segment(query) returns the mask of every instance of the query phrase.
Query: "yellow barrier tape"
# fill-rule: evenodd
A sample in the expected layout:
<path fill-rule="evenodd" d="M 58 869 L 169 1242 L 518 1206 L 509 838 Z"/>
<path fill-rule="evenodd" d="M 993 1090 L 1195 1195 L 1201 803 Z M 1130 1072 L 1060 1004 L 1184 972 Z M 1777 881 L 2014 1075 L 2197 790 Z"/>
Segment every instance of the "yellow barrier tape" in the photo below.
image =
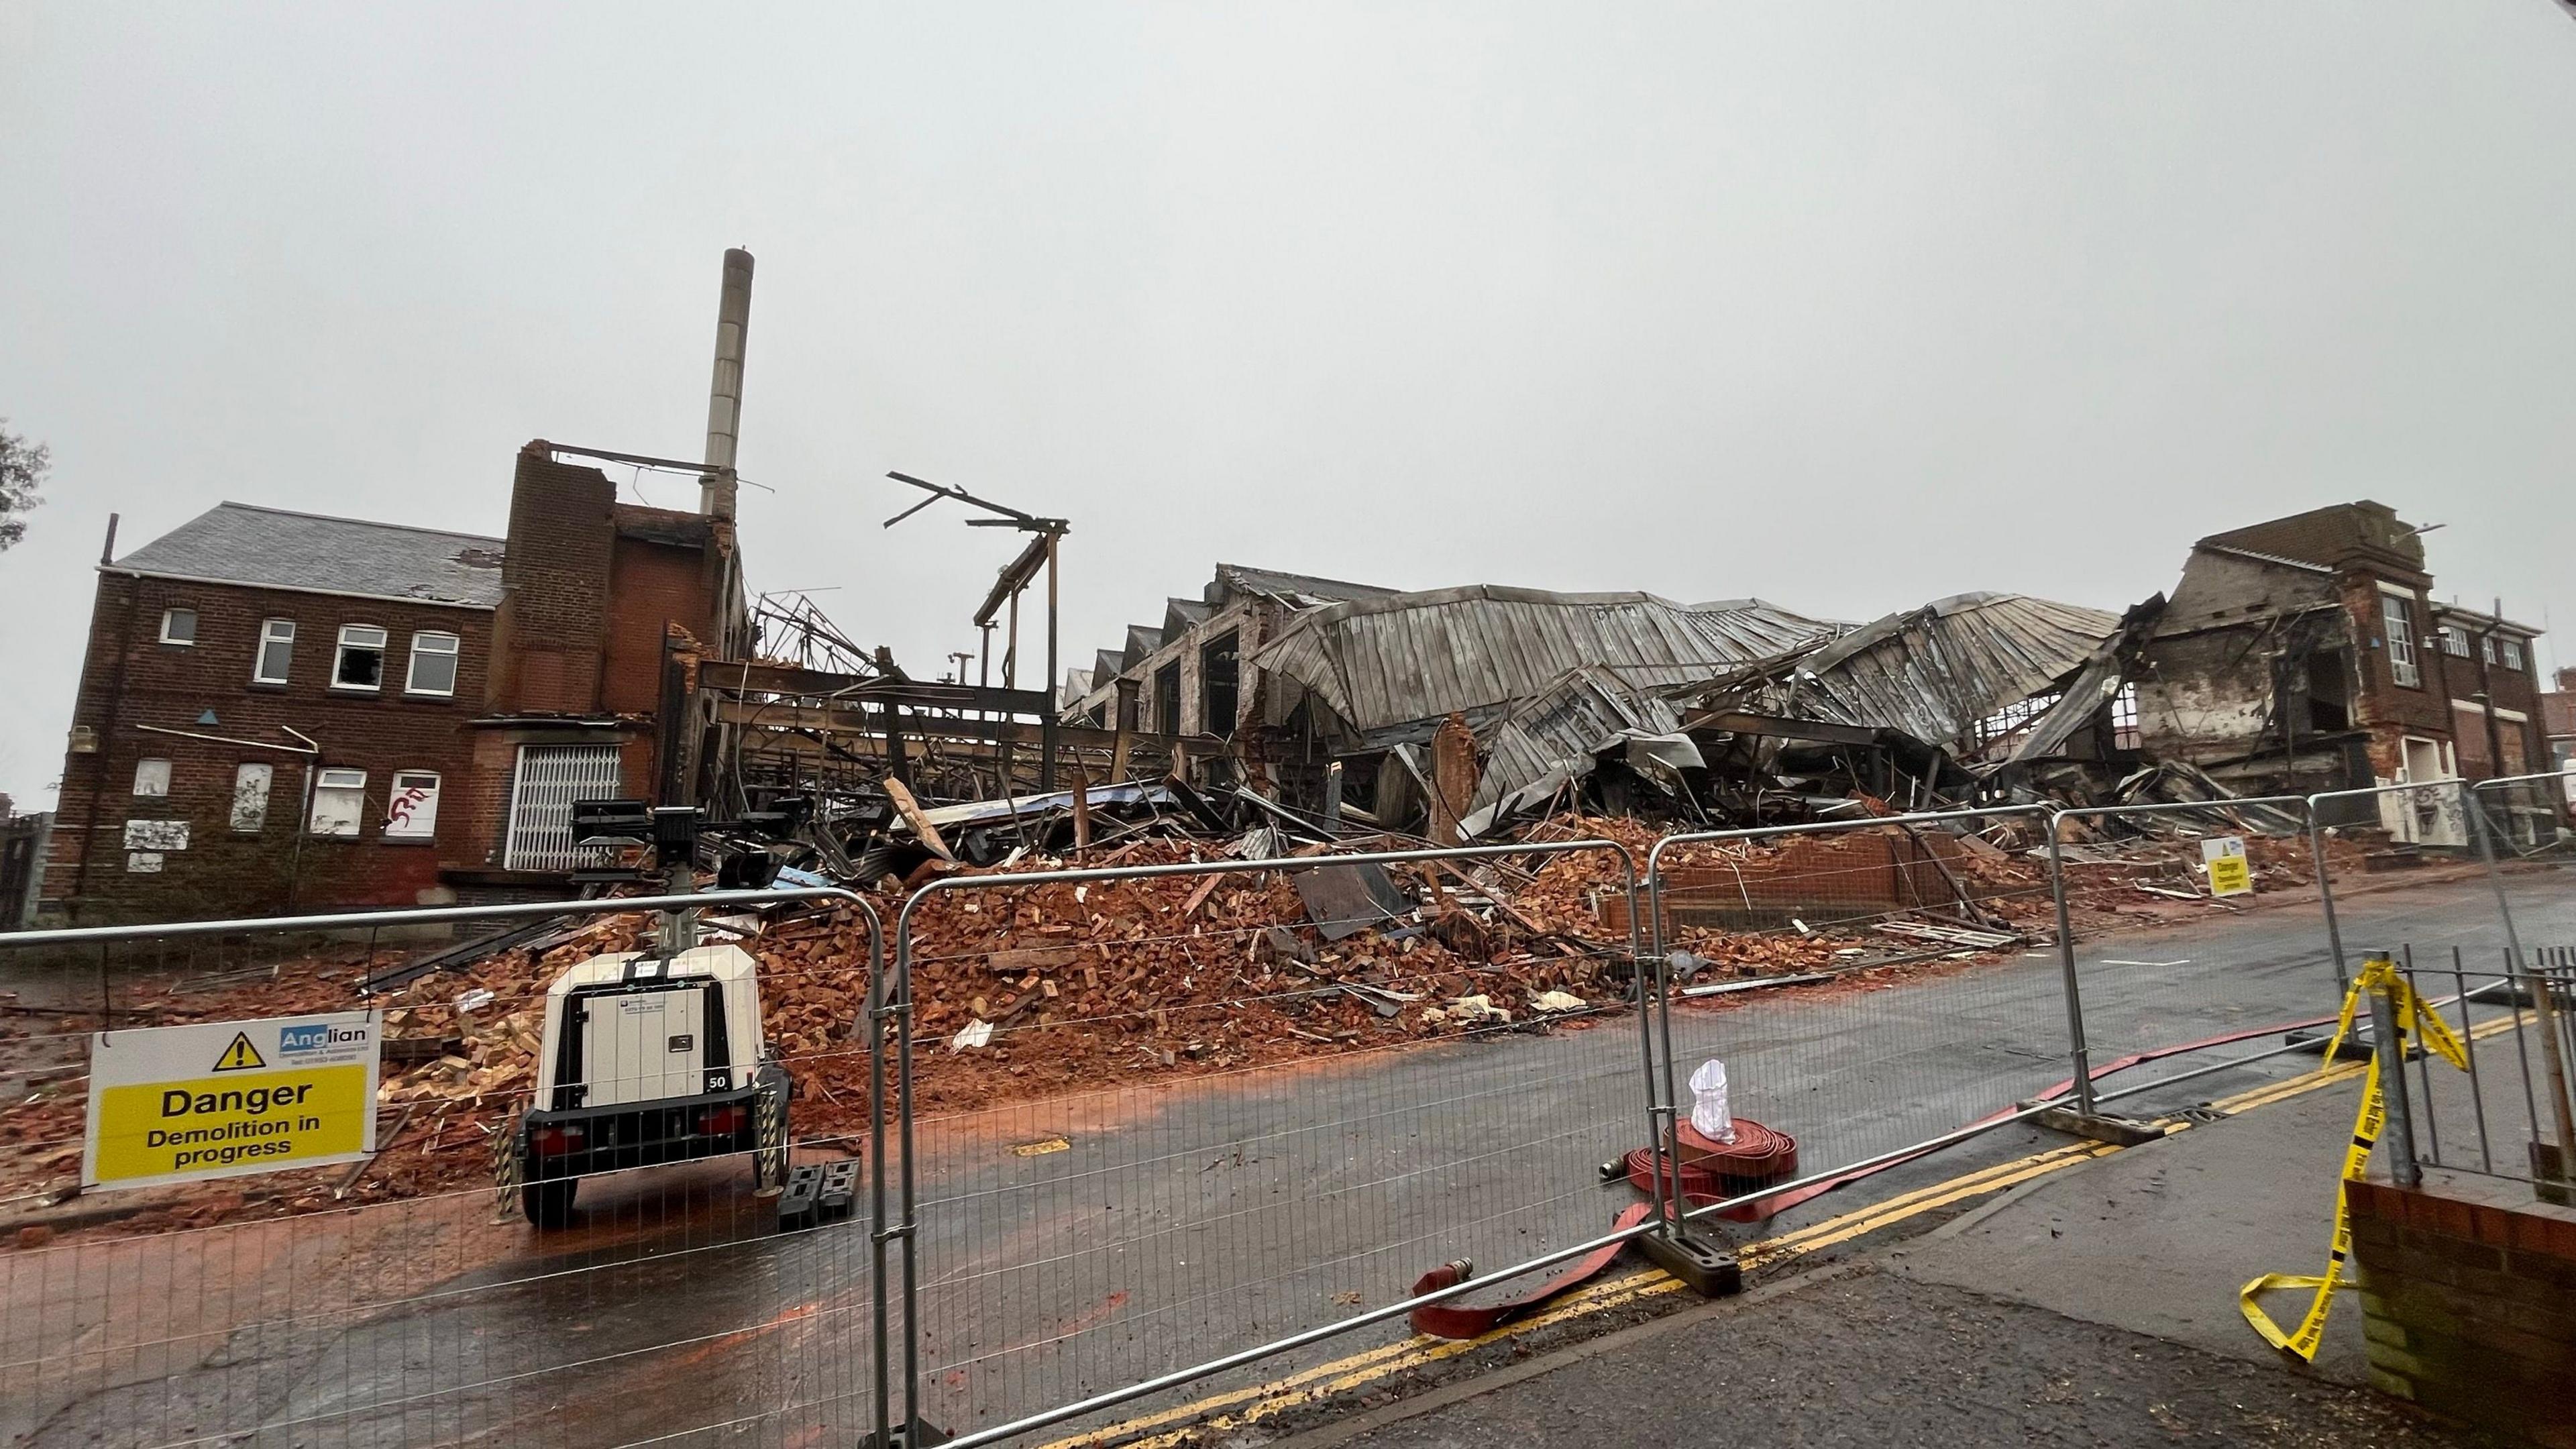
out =
<path fill-rule="evenodd" d="M 2391 1044 L 2374 1042 L 2373 1056 L 2365 1075 L 2361 1101 L 2339 1178 L 2329 1259 L 2324 1276 L 2265 1274 L 2247 1283 L 2239 1292 L 2240 1311 L 2256 1332 L 2275 1348 L 2312 1363 L 2320 1344 L 2335 1291 L 2351 1285 L 2345 1274 L 2350 1248 L 2350 1224 L 2340 1182 L 2361 1180 L 2386 1116 L 2381 1072 Z M 2466 1055 L 2459 1037 L 2438 1014 L 2422 1002 L 2388 956 L 2367 959 L 2363 971 L 2346 995 L 2320 1071 L 2330 1070 L 2366 991 L 2383 990 L 2389 994 L 2397 1027 L 2396 1063 L 2402 1073 L 2406 1041 L 2419 1040 L 2455 1067 L 2466 1070 Z M 2262 1293 L 2303 1288 L 2315 1289 L 2307 1314 L 2295 1331 L 2285 1331 L 2259 1306 Z"/>

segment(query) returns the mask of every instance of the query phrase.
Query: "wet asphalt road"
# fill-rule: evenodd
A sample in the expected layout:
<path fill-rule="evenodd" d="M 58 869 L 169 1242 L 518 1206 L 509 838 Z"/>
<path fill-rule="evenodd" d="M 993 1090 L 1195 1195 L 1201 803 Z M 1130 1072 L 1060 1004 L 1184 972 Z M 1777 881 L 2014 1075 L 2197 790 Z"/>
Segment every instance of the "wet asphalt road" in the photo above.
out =
<path fill-rule="evenodd" d="M 925 1416 L 951 1429 L 999 1422 L 1394 1300 L 1427 1268 L 1463 1254 L 1490 1268 L 1597 1234 L 1633 1193 L 1600 1184 L 1599 1165 L 1645 1139 L 1636 1021 L 1617 1016 L 1592 1025 L 1010 1107 L 920 1125 L 922 1368 Z M 847 1444 L 869 1424 L 869 1225 L 864 1219 L 801 1235 L 760 1235 L 719 1207 L 662 1213 L 666 1175 L 591 1192 L 583 1236 L 389 1293 L 357 1290 L 326 1244 L 300 1247 L 301 1307 L 236 1332 L 172 1330 L 156 1354 L 111 1351 L 72 1313 L 64 1335 L 13 1332 L 0 1378 L 1 1423 L 31 1445 L 178 1443 L 245 1422 L 276 1426 L 238 1443 Z M 1739 1112 L 1799 1135 L 1809 1171 L 1924 1139 L 2041 1091 L 2068 1076 L 2066 1012 L 2053 953 L 1884 987 L 1754 994 L 1675 1013 L 1679 1073 L 1710 1055 L 1727 1061 Z M 2131 1051 L 2332 1013 L 2335 987 L 2314 912 L 2273 908 L 2083 946 L 2084 1017 L 2097 1065 Z M 2494 953 L 2503 941 L 2485 884 L 2474 880 L 2361 896 L 2345 907 L 2346 943 Z M 2027 1149 L 2033 1134 L 2014 1128 L 1793 1211 L 1785 1228 Z M 2576 942 L 2576 876 L 2513 878 L 2525 941 Z M 2313 1064 L 2288 1056 L 2194 1084 L 2211 1097 Z M 69 1291 L 131 1303 L 151 1285 L 93 1272 Z M 1297 1361 L 1317 1361 L 1402 1336 L 1387 1326 L 1335 1340 Z M 404 1250 L 348 1229 L 350 1260 Z"/>

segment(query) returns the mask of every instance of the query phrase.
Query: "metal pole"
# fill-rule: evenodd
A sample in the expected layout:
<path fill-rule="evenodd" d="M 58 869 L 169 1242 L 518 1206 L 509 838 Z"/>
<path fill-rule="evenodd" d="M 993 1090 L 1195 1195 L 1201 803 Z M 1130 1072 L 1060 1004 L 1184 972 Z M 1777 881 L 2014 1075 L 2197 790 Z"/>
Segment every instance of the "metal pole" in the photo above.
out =
<path fill-rule="evenodd" d="M 2414 1154 L 2408 1096 L 2404 1075 L 2405 1044 L 2399 1034 L 2394 1006 L 2384 985 L 2368 992 L 2373 1032 L 2373 1073 L 2381 1087 L 2386 1116 L 2386 1130 L 2381 1140 L 2389 1146 L 2392 1179 L 2401 1187 L 2414 1188 L 2421 1184 L 2421 1171 Z"/>
<path fill-rule="evenodd" d="M 2320 902 L 2327 931 L 2338 993 L 2349 993 L 2350 981 L 2332 893 L 2329 863 L 2324 841 L 2324 827 L 2316 810 L 2316 795 L 2307 799 L 2310 847 L 2320 894 Z"/>
<path fill-rule="evenodd" d="M 1059 558 L 1061 533 L 1052 531 L 1046 534 L 1047 611 L 1045 700 L 1042 717 L 1042 756 L 1039 788 L 1043 791 L 1055 789 L 1058 767 L 1059 615 Z"/>
<path fill-rule="evenodd" d="M 2079 1113 L 2087 1117 L 2098 1115 L 2081 1006 L 2078 966 L 2064 876 L 2061 832 L 2055 817 L 2047 819 L 2049 872 L 2058 932 L 2062 984 L 2068 1023 L 2070 1064 Z"/>

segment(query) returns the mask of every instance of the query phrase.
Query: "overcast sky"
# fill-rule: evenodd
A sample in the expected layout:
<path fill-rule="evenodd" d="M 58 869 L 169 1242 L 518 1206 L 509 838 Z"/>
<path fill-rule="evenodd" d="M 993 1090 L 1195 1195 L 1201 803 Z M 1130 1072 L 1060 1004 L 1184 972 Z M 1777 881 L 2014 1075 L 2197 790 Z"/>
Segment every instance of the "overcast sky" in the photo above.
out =
<path fill-rule="evenodd" d="M 2171 584 L 2193 537 L 2289 511 L 2368 496 L 2428 523 L 2437 587 L 2575 630 L 2576 24 L 2549 0 L 2283 4 L 1452 5 L 729 7 L 0 4 L 0 416 L 55 451 L 51 500 L 0 566 L 0 790 L 51 803 L 107 513 L 130 550 L 223 499 L 500 534 L 515 448 L 531 437 L 680 457 L 700 448 L 721 249 L 758 256 L 740 463 L 752 586 L 805 587 L 854 635 L 933 675 L 1015 542 L 944 505 L 888 533 L 899 468 L 1075 521 L 1064 555 L 1069 666 L 1203 585 L 1218 559 L 1414 588 L 1473 582 L 1765 599 L 1854 620 L 1968 589 L 2020 590 L 2116 609 Z M 645 475 L 643 500 L 693 507 L 691 483 Z"/>

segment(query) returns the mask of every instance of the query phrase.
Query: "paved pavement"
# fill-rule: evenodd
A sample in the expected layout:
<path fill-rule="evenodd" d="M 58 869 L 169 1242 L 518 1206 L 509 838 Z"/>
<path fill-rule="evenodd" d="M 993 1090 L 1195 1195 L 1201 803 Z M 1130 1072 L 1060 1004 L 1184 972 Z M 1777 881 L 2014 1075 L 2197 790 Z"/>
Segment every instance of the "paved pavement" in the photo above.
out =
<path fill-rule="evenodd" d="M 1394 1300 L 1426 1267 L 1464 1253 L 1490 1268 L 1599 1233 L 1630 1193 L 1598 1184 L 1597 1166 L 1644 1138 L 1635 1023 L 1617 1018 L 1584 1030 L 1360 1056 L 1298 1068 L 1115 1092 L 926 1122 L 921 1131 L 923 1374 L 931 1417 L 951 1428 L 993 1424 Z M 796 1236 L 754 1234 L 654 1206 L 667 1187 L 606 1185 L 587 1194 L 590 1238 L 404 1285 L 392 1296 L 349 1295 L 333 1261 L 301 1262 L 288 1284 L 321 1301 L 290 1324 L 224 1333 L 220 1312 L 151 1359 L 100 1361 L 94 1381 L 12 1352 L 4 1392 L 12 1414 L 41 1403 L 33 1444 L 115 1442 L 119 1424 L 301 1420 L 319 1443 L 392 1444 L 545 1424 L 544 1442 L 574 1445 L 774 1438 L 813 1422 L 835 1439 L 867 1422 L 867 1222 Z M 2053 955 L 1867 990 L 1801 991 L 1676 1012 L 1676 1061 L 1723 1056 L 1739 1085 L 1739 1110 L 1800 1134 L 1810 1171 L 1915 1141 L 1971 1120 L 2065 1077 L 2065 1013 Z M 2332 1012 L 2333 984 L 2314 913 L 2271 909 L 2085 945 L 2084 1008 L 2097 1062 L 2133 1050 Z M 2347 943 L 2501 946 L 2490 898 L 2474 880 L 2358 897 L 2345 909 Z M 1783 1230 L 2023 1150 L 2037 1138 L 2015 1129 L 1784 1214 Z M 2576 941 L 2576 893 L 2557 876 L 2514 881 L 2526 941 Z M 2216 1095 L 2312 1066 L 2294 1056 L 2205 1079 L 2189 1090 Z M 148 1280 L 74 1275 L 71 1293 L 133 1302 Z M 1383 1328 L 1337 1340 L 1287 1366 L 1397 1339 Z M 195 1238 L 206 1255 L 248 1235 Z"/>

